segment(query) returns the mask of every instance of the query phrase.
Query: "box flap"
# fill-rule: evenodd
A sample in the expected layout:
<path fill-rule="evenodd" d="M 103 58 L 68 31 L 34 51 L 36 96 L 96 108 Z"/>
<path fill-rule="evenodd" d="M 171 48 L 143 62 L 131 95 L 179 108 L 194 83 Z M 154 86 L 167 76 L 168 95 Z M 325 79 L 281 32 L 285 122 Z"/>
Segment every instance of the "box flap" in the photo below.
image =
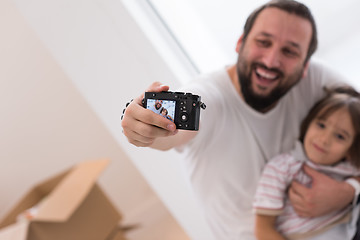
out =
<path fill-rule="evenodd" d="M 32 221 L 57 221 L 62 222 L 67 220 L 73 213 L 86 197 L 101 173 L 109 163 L 110 161 L 106 159 L 84 162 L 79 164 L 73 168 L 46 198 L 39 207 L 38 214 Z"/>
<path fill-rule="evenodd" d="M 136 229 L 140 227 L 139 226 L 138 224 L 134 225 L 126 225 L 128 226 L 117 225 L 106 239 L 107 240 L 126 240 L 125 236 L 128 232 Z"/>
<path fill-rule="evenodd" d="M 49 194 L 52 190 L 69 172 L 69 170 L 61 173 L 45 181 L 38 184 L 28 191 L 25 195 L 3 218 L 0 223 L 0 228 L 16 223 L 18 217 L 21 213 L 39 203 L 43 198 Z"/>
<path fill-rule="evenodd" d="M 111 240 L 126 240 L 124 233 L 123 233 L 120 229 L 115 235 L 108 239 Z"/>
<path fill-rule="evenodd" d="M 0 239 L 3 240 L 26 240 L 27 238 L 27 234 L 29 222 L 25 221 L 22 221 L 8 226 L 0 230 Z"/>

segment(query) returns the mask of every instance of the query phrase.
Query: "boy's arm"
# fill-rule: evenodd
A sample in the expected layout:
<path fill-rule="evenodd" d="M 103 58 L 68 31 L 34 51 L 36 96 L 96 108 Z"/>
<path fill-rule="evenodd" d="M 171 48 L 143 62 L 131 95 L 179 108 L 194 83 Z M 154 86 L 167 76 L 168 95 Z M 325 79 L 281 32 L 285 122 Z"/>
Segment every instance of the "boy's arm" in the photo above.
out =
<path fill-rule="evenodd" d="M 256 214 L 255 225 L 255 234 L 257 239 L 260 240 L 285 240 L 287 239 L 283 236 L 277 231 L 276 232 L 275 224 L 277 216 L 272 216 Z"/>

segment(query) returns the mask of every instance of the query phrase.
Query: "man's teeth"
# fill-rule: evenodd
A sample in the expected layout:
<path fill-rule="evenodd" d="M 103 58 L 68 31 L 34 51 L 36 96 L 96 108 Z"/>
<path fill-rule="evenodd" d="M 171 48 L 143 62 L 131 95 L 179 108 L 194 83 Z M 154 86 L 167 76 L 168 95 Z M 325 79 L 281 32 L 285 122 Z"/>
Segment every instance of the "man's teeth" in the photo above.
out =
<path fill-rule="evenodd" d="M 266 78 L 270 80 L 275 80 L 273 79 L 277 78 L 277 74 L 273 73 L 270 73 L 265 71 L 261 69 L 257 69 L 256 72 L 258 75 L 264 78 Z"/>

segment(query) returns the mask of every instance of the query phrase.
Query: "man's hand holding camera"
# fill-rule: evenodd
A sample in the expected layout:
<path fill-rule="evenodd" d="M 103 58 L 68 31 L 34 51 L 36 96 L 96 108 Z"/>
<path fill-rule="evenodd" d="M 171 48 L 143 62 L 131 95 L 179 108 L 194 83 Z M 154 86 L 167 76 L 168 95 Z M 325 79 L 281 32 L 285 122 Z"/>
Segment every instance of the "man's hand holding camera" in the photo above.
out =
<path fill-rule="evenodd" d="M 144 147 L 151 146 L 157 138 L 171 136 L 177 133 L 176 125 L 172 121 L 165 118 L 143 107 L 142 101 L 145 95 L 143 94 L 137 98 L 127 107 L 121 124 L 122 124 L 123 132 L 127 138 L 129 142 L 139 147 Z M 146 91 L 157 92 L 168 91 L 170 87 L 161 84 L 158 82 L 154 82 Z"/>

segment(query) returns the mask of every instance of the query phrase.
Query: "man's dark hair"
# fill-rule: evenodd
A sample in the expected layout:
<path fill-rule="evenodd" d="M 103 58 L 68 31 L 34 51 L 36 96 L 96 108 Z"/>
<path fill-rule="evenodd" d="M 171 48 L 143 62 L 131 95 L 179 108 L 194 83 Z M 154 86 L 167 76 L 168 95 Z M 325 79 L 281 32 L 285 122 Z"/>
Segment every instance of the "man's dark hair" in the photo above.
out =
<path fill-rule="evenodd" d="M 247 37 L 249 34 L 260 12 L 261 12 L 265 9 L 270 8 L 276 8 L 298 16 L 308 20 L 311 24 L 312 28 L 312 35 L 308 50 L 308 51 L 304 64 L 308 61 L 314 52 L 316 51 L 318 42 L 317 37 L 317 31 L 315 21 L 309 9 L 303 4 L 296 1 L 290 0 L 273 0 L 265 4 L 254 10 L 247 19 L 244 26 L 243 35 L 243 41 L 245 42 Z"/>

